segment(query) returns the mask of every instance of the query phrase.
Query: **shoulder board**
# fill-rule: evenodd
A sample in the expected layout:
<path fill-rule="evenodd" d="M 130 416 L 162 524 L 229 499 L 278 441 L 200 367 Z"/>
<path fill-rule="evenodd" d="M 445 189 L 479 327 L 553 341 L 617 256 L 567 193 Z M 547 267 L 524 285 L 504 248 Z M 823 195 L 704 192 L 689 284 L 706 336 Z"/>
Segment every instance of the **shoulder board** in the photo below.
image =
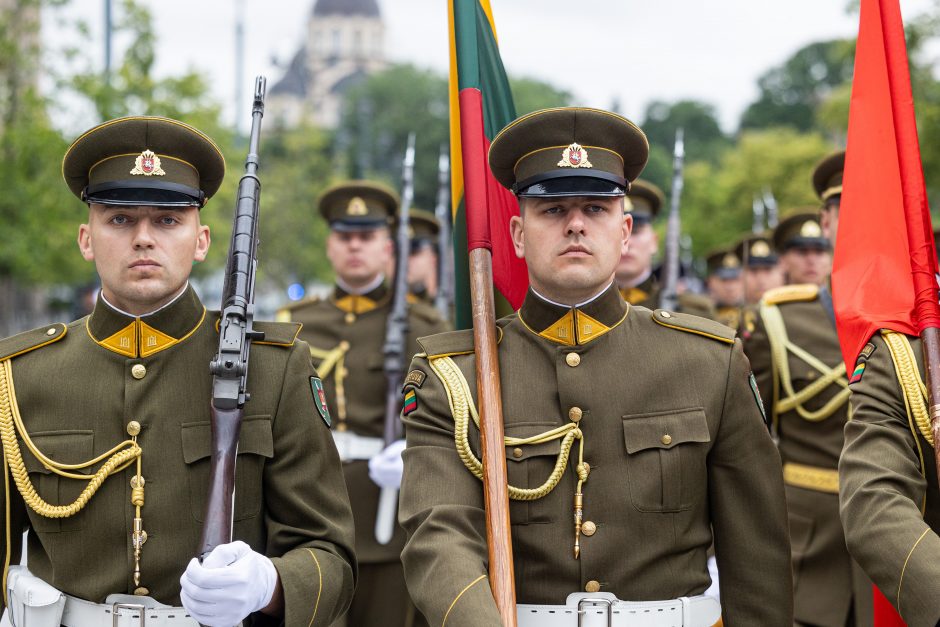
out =
<path fill-rule="evenodd" d="M 280 322 L 290 321 L 290 313 L 295 310 L 302 308 L 309 305 L 319 303 L 322 299 L 318 296 L 313 296 L 284 306 L 277 310 L 276 315 L 276 320 Z"/>
<path fill-rule="evenodd" d="M 734 343 L 736 332 L 721 323 L 697 316 L 658 309 L 652 313 L 652 319 L 659 325 L 693 334 L 699 335 L 730 344 Z"/>
<path fill-rule="evenodd" d="M 67 334 L 67 326 L 62 323 L 56 323 L 25 332 L 0 340 L 0 361 L 10 359 L 61 340 Z"/>
<path fill-rule="evenodd" d="M 794 284 L 771 289 L 764 293 L 763 298 L 764 304 L 773 305 L 790 302 L 812 301 L 818 297 L 819 287 L 814 284 Z"/>
<path fill-rule="evenodd" d="M 474 352 L 474 340 L 472 328 L 463 330 L 449 331 L 429 336 L 422 337 L 417 339 L 426 357 L 440 357 L 471 354 Z M 503 336 L 502 328 L 497 325 L 497 344 L 502 340 Z"/>
<path fill-rule="evenodd" d="M 252 342 L 254 344 L 262 344 L 289 347 L 293 345 L 302 326 L 302 323 L 284 322 L 276 322 L 261 321 L 253 323 L 254 329 L 265 333 L 264 340 Z"/>

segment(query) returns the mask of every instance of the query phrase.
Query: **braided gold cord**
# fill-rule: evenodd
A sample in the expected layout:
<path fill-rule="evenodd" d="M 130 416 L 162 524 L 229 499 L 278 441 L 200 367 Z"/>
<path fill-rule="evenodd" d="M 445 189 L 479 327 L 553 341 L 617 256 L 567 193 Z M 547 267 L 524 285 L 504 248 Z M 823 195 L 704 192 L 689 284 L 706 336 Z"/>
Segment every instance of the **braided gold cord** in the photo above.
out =
<path fill-rule="evenodd" d="M 48 518 L 66 518 L 74 515 L 84 507 L 108 477 L 128 467 L 141 455 L 141 449 L 135 442 L 127 440 L 110 451 L 90 461 L 80 464 L 59 464 L 44 456 L 33 444 L 22 422 L 16 402 L 11 363 L 7 360 L 0 362 L 0 437 L 5 457 L 15 484 L 28 506 L 39 515 Z M 52 505 L 42 499 L 38 494 L 28 476 L 17 439 L 17 429 L 28 449 L 52 472 L 63 477 L 85 480 L 88 484 L 75 501 L 68 505 Z M 84 468 L 99 462 L 107 456 L 111 456 L 92 476 L 67 472 L 63 469 L 77 469 Z"/>
<path fill-rule="evenodd" d="M 456 365 L 450 357 L 439 357 L 428 360 L 432 369 L 444 385 L 455 422 L 455 444 L 460 459 L 471 473 L 482 480 L 482 463 L 473 453 L 468 440 L 469 419 L 472 415 L 474 423 L 479 427 L 479 416 L 473 403 L 468 383 Z M 509 497 L 514 500 L 525 501 L 537 500 L 547 495 L 557 486 L 565 472 L 574 439 L 580 440 L 579 453 L 579 461 L 576 471 L 579 477 L 578 492 L 588 475 L 587 467 L 583 462 L 583 434 L 576 423 L 570 423 L 540 434 L 526 438 L 505 437 L 505 446 L 515 446 L 537 444 L 561 439 L 560 450 L 553 470 L 546 481 L 538 488 L 520 488 L 508 485 Z"/>
<path fill-rule="evenodd" d="M 337 414 L 340 420 L 345 420 L 347 416 L 344 382 L 347 373 L 344 366 L 345 356 L 349 349 L 348 343 L 342 342 L 337 347 L 328 350 L 310 347 L 311 357 L 320 361 L 316 366 L 318 376 L 322 379 L 326 379 L 330 373 L 335 370 L 334 382 L 337 407 Z"/>
<path fill-rule="evenodd" d="M 926 387 L 920 377 L 912 347 L 904 334 L 883 330 L 882 334 L 893 360 L 898 380 L 905 395 L 905 399 L 909 414 L 909 420 L 913 421 L 921 434 L 931 446 L 935 446 L 926 402 L 927 394 Z"/>

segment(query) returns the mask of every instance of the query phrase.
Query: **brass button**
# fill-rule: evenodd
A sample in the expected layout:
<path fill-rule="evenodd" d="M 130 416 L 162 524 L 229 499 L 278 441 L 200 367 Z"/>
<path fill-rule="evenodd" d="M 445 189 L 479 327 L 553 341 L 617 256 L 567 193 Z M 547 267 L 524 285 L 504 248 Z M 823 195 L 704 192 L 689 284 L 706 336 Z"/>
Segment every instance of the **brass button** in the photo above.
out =
<path fill-rule="evenodd" d="M 149 589 L 145 587 L 139 587 L 134 590 L 134 595 L 141 596 L 148 596 L 150 593 Z"/>
<path fill-rule="evenodd" d="M 569 409 L 568 416 L 571 421 L 575 422 L 579 422 L 583 415 L 583 411 L 578 407 L 573 407 Z"/>
<path fill-rule="evenodd" d="M 348 312 L 345 316 L 345 320 L 346 324 L 351 324 L 355 322 L 356 320 L 356 316 L 353 312 Z"/>
<path fill-rule="evenodd" d="M 132 420 L 127 424 L 126 429 L 127 433 L 131 436 L 136 436 L 140 433 L 141 429 L 141 425 L 138 421 Z"/>
<path fill-rule="evenodd" d="M 664 318 L 671 318 L 671 314 L 667 311 L 663 311 L 659 314 Z"/>
<path fill-rule="evenodd" d="M 567 364 L 571 367 L 577 367 L 581 362 L 581 358 L 579 354 L 572 352 L 567 354 L 565 359 Z"/>
<path fill-rule="evenodd" d="M 335 426 L 336 431 L 340 432 L 344 432 L 347 430 L 347 426 L 345 423 L 341 422 Z"/>
<path fill-rule="evenodd" d="M 518 448 L 514 448 L 512 453 L 515 458 L 521 458 L 523 454 L 523 450 L 522 449 L 517 447 Z"/>
<path fill-rule="evenodd" d="M 591 580 L 586 583 L 585 587 L 585 591 L 591 593 L 595 593 L 600 591 L 601 585 L 597 580 Z"/>
<path fill-rule="evenodd" d="M 586 521 L 582 523 L 581 532 L 586 536 L 592 536 L 596 533 L 597 529 L 596 524 L 591 521 Z"/>
<path fill-rule="evenodd" d="M 666 434 L 662 436 L 661 440 L 662 444 L 667 445 L 667 446 L 671 444 L 672 440 L 672 437 L 668 434 Z"/>
<path fill-rule="evenodd" d="M 51 336 L 55 335 L 56 331 L 56 329 L 54 328 L 49 328 L 46 332 L 47 336 Z"/>
<path fill-rule="evenodd" d="M 147 374 L 147 370 L 145 366 L 141 364 L 134 364 L 131 369 L 131 373 L 134 378 L 139 380 L 144 378 Z"/>

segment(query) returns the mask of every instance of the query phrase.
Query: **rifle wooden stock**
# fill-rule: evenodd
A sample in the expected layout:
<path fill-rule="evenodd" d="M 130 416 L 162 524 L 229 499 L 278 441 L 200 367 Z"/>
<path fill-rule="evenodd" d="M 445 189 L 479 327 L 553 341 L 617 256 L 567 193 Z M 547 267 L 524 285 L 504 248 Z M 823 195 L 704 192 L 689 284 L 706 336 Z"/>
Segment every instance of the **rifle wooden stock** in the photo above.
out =
<path fill-rule="evenodd" d="M 243 409 L 224 410 L 211 406 L 212 448 L 210 472 L 210 488 L 207 500 L 201 539 L 199 544 L 198 555 L 200 560 L 205 558 L 215 547 L 232 541 L 232 528 L 237 448 L 243 415 Z"/>
<path fill-rule="evenodd" d="M 470 251 L 471 301 L 479 403 L 484 495 L 490 586 L 504 626 L 515 627 L 517 622 L 508 492 L 508 481 L 505 455 L 500 373 L 497 349 L 491 254 L 488 249 L 478 248 Z"/>

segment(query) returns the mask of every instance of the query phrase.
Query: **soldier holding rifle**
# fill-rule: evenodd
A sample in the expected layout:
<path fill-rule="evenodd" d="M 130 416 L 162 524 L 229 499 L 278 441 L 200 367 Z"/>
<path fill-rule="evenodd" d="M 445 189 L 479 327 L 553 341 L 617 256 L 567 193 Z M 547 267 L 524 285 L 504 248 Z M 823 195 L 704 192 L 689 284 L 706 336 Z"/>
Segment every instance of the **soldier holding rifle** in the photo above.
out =
<path fill-rule="evenodd" d="M 519 196 L 521 214 L 509 223 L 516 254 L 526 259 L 531 287 L 519 312 L 497 321 L 516 595 L 520 627 L 662 624 L 709 627 L 722 615 L 726 625 L 792 626 L 792 589 L 781 468 L 742 349 L 731 328 L 696 316 L 627 305 L 614 283 L 617 265 L 631 236 L 633 217 L 624 213 L 624 194 L 646 164 L 649 146 L 643 131 L 621 116 L 595 109 L 561 108 L 538 111 L 512 122 L 492 141 L 488 165 L 499 182 Z M 460 331 L 424 338 L 405 383 L 407 441 L 400 518 L 410 537 L 402 557 L 411 595 L 431 624 L 473 627 L 502 625 L 487 579 L 487 543 L 477 411 L 479 404 L 472 332 Z M 726 597 L 721 602 L 702 596 L 710 582 L 705 557 L 713 539 Z M 646 613 L 672 622 L 632 622 L 630 611 Z"/>
<path fill-rule="evenodd" d="M 328 425 L 331 416 L 317 390 L 319 383 L 305 343 L 296 340 L 299 324 L 256 323 L 253 331 L 264 336 L 254 343 L 245 391 L 249 396 L 238 442 L 232 518 L 234 542 L 221 544 L 200 564 L 194 560 L 205 514 L 210 460 L 211 359 L 219 347 L 219 312 L 207 311 L 188 281 L 193 263 L 204 260 L 210 243 L 209 227 L 201 224 L 199 211 L 224 180 L 224 159 L 214 141 L 196 129 L 173 119 L 133 116 L 107 122 L 79 136 L 64 156 L 63 173 L 69 188 L 88 205 L 87 221 L 78 228 L 78 245 L 85 260 L 95 262 L 102 288 L 92 315 L 68 324 L 53 324 L 0 341 L 0 428 L 5 455 L 6 565 L 20 563 L 20 532 L 28 528 L 28 566 L 4 569 L 6 619 L 16 625 L 86 626 L 286 624 L 327 625 L 349 605 L 356 578 L 351 514 Z"/>
<path fill-rule="evenodd" d="M 366 181 L 348 181 L 329 188 L 319 199 L 319 211 L 330 226 L 326 252 L 336 276 L 336 283 L 329 298 L 305 300 L 282 310 L 278 317 L 303 323 L 301 337 L 310 343 L 314 362 L 324 380 L 325 391 L 333 416 L 333 434 L 339 450 L 355 519 L 357 557 L 360 563 L 360 578 L 353 603 L 346 617 L 346 625 L 359 627 L 423 625 L 409 598 L 404 584 L 400 556 L 404 543 L 404 532 L 395 524 L 393 537 L 383 545 L 375 538 L 381 488 L 397 488 L 400 478 L 400 452 L 404 443 L 394 443 L 386 450 L 383 438 L 386 412 L 387 389 L 383 353 L 393 297 L 385 273 L 391 262 L 394 247 L 389 229 L 398 208 L 398 194 L 383 184 Z M 408 305 L 404 364 L 419 349 L 416 337 L 446 330 L 446 325 L 431 305 L 418 302 Z M 408 261 L 406 247 L 399 262 Z M 369 460 L 375 458 L 371 479 Z"/>

